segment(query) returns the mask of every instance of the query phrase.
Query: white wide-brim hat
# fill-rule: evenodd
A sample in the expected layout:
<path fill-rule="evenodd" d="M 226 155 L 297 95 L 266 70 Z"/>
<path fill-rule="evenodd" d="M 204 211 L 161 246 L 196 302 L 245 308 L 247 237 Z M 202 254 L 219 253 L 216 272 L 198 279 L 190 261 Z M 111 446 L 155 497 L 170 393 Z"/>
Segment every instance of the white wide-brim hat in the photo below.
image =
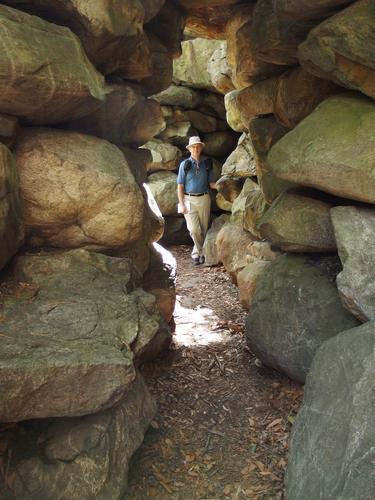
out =
<path fill-rule="evenodd" d="M 189 142 L 187 146 L 186 145 L 186 149 L 188 149 L 193 145 L 198 144 L 202 144 L 200 145 L 205 146 L 205 144 L 201 141 L 199 136 L 193 136 L 189 138 Z"/>

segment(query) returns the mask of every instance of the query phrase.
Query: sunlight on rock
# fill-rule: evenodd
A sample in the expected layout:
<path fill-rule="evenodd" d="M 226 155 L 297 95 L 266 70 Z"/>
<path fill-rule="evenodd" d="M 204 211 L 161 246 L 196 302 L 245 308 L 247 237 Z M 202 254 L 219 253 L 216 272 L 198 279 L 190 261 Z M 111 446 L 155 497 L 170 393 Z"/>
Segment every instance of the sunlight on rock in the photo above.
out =
<path fill-rule="evenodd" d="M 215 329 L 215 326 L 219 320 L 218 316 L 214 313 L 212 309 L 203 306 L 199 306 L 195 309 L 187 307 L 186 299 L 178 295 L 176 302 L 175 313 L 176 331 L 174 337 L 177 344 L 186 346 L 201 345 L 207 345 L 213 343 L 225 343 L 229 341 L 230 335 L 227 330 L 219 329 Z"/>

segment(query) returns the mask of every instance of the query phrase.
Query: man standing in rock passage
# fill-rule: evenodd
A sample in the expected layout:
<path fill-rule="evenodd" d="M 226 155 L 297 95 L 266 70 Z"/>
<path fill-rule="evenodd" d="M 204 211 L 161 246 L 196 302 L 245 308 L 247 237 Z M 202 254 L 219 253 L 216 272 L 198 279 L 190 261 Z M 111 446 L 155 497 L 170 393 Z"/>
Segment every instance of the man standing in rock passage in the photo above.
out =
<path fill-rule="evenodd" d="M 209 188 L 216 189 L 211 159 L 200 157 L 204 147 L 204 144 L 197 135 L 189 138 L 189 142 L 187 148 L 191 153 L 190 157 L 180 163 L 177 181 L 177 191 L 179 203 L 178 212 L 184 214 L 189 232 L 194 244 L 192 255 L 193 263 L 196 265 L 204 263 L 205 258 L 203 254 L 203 244 L 208 228 L 211 202 L 209 192 Z"/>

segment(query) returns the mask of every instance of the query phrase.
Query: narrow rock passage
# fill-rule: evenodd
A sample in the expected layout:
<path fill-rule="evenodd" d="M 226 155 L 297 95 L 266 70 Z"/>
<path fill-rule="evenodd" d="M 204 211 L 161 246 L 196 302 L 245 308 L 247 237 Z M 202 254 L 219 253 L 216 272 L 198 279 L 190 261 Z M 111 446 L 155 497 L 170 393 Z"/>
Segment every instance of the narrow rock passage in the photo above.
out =
<path fill-rule="evenodd" d="M 171 249 L 178 262 L 177 304 L 175 312 L 176 330 L 172 347 L 164 356 L 145 369 L 146 379 L 157 401 L 158 413 L 141 447 L 132 461 L 127 499 L 143 500 L 148 498 L 186 500 L 201 499 L 282 499 L 283 477 L 287 458 L 288 438 L 292 422 L 301 400 L 302 389 L 276 372 L 262 367 L 246 346 L 244 328 L 246 313 L 238 302 L 237 290 L 222 267 L 215 268 L 195 267 L 190 263 L 190 248 L 176 247 Z"/>

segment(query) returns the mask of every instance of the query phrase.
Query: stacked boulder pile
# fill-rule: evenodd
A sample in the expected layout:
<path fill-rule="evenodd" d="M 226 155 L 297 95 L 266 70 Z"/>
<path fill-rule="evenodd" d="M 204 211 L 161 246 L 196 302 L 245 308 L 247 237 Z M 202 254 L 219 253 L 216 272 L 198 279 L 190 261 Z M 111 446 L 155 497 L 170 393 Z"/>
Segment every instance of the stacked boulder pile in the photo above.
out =
<path fill-rule="evenodd" d="M 155 413 L 155 404 L 138 370 L 142 364 L 158 355 L 171 341 L 169 325 L 174 307 L 174 259 L 156 243 L 163 234 L 164 222 L 150 191 L 143 187 L 151 152 L 139 148 L 167 126 L 160 103 L 148 97 L 168 87 L 172 82 L 173 58 L 180 55 L 185 16 L 181 5 L 169 0 L 135 0 L 130 2 L 86 1 L 9 0 L 0 3 L 0 34 L 2 49 L 0 56 L 0 342 L 0 497 L 7 499 L 65 498 L 96 499 L 121 498 L 126 490 L 128 464 Z"/>
<path fill-rule="evenodd" d="M 147 183 L 165 219 L 165 229 L 162 242 L 166 244 L 183 244 L 191 241 L 187 231 L 184 217 L 177 214 L 177 193 L 176 188 L 177 172 L 180 162 L 189 155 L 186 146 L 190 136 L 199 135 L 205 144 L 204 154 L 212 158 L 215 177 L 217 180 L 221 175 L 222 165 L 236 146 L 238 139 L 238 134 L 230 128 L 226 121 L 226 114 L 223 94 L 213 85 L 209 70 L 217 58 L 225 52 L 226 41 L 197 38 L 182 41 L 182 55 L 174 60 L 173 75 L 173 83 L 169 88 L 152 97 L 160 103 L 166 127 L 153 139 L 142 146 L 151 151 L 152 159 L 147 164 L 148 177 Z M 218 209 L 213 195 L 213 210 Z M 226 76 L 227 86 L 230 79 Z"/>
<path fill-rule="evenodd" d="M 193 32 L 200 33 L 205 25 L 209 36 L 227 39 L 227 62 L 234 89 L 225 94 L 227 121 L 234 130 L 248 135 L 254 158 L 255 176 L 245 179 L 233 179 L 220 193 L 227 202 L 228 215 L 216 237 L 210 236 L 208 244 L 215 240 L 218 257 L 239 286 L 241 302 L 249 309 L 246 327 L 249 347 L 267 365 L 306 385 L 304 403 L 294 425 L 286 481 L 287 500 L 346 499 L 367 499 L 375 497 L 375 433 L 373 424 L 375 359 L 374 231 L 375 227 L 375 58 L 375 8 L 372 0 L 303 0 L 260 0 L 251 3 L 216 0 L 206 7 L 187 0 L 188 8 L 187 26 Z"/>

